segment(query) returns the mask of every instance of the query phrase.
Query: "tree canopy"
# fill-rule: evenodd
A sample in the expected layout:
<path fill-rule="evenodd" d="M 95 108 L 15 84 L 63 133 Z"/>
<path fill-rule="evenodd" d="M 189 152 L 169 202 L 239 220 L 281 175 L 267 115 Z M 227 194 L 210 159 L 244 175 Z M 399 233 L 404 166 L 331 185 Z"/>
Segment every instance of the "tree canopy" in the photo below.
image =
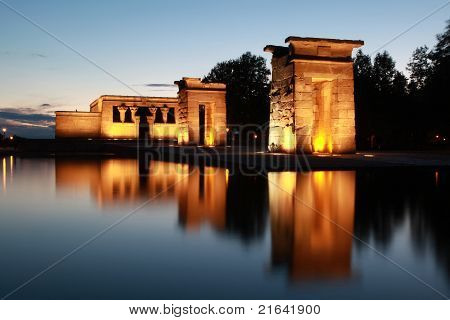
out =
<path fill-rule="evenodd" d="M 239 58 L 217 63 L 203 80 L 205 82 L 218 82 L 227 84 L 227 93 L 226 97 L 227 103 L 227 122 L 231 124 L 254 124 L 261 125 L 266 123 L 269 119 L 269 91 L 270 87 L 269 80 L 270 71 L 266 65 L 266 61 L 263 57 L 254 55 L 247 51 Z"/>
<path fill-rule="evenodd" d="M 432 144 L 447 144 L 450 139 L 450 104 L 447 95 L 449 81 L 450 63 L 450 19 L 443 34 L 437 34 L 437 43 L 431 51 L 427 46 L 422 46 L 415 49 L 407 66 L 409 74 L 409 79 L 395 68 L 395 62 L 388 52 L 377 53 L 373 60 L 359 49 L 354 60 L 355 98 L 357 133 L 357 144 L 359 148 L 413 148 L 422 147 Z"/>

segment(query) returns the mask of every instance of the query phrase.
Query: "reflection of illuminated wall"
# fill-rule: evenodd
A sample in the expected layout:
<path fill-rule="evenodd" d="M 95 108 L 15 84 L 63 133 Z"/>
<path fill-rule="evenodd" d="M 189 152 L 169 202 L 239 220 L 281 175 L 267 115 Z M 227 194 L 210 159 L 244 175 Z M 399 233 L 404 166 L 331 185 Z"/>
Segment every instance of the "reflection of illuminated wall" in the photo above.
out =
<path fill-rule="evenodd" d="M 355 190 L 355 172 L 312 172 L 307 174 L 287 173 L 269 173 L 269 202 L 272 231 L 272 260 L 274 264 L 289 264 L 290 276 L 295 279 L 321 277 L 338 277 L 351 275 L 351 259 L 352 237 L 330 221 L 332 221 L 349 232 L 353 234 Z"/>
<path fill-rule="evenodd" d="M 178 199 L 179 199 L 180 219 L 183 224 L 189 229 L 198 228 L 202 223 L 207 222 L 218 229 L 224 229 L 226 217 L 225 211 L 226 207 L 226 202 L 227 174 L 225 169 L 209 167 L 203 168 L 195 168 L 187 178 L 181 182 L 185 187 L 184 192 L 180 193 Z"/>
<path fill-rule="evenodd" d="M 89 190 L 100 206 L 121 203 L 144 201 L 151 198 L 159 200 L 177 200 L 179 207 L 179 219 L 188 229 L 194 229 L 206 222 L 218 229 L 222 229 L 225 227 L 227 175 L 227 170 L 209 167 L 202 168 L 190 167 L 186 164 L 169 163 L 156 161 L 150 161 L 147 174 L 139 175 L 139 162 L 135 159 L 111 159 L 95 161 L 76 161 L 57 159 L 56 164 L 56 185 L 58 189 L 73 190 Z"/>

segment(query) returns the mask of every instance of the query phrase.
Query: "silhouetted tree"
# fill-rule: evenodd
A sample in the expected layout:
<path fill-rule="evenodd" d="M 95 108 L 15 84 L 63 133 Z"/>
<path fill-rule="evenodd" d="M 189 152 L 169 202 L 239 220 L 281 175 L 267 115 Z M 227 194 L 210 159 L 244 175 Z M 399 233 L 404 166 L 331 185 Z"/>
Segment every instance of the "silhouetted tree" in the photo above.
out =
<path fill-rule="evenodd" d="M 385 51 L 376 55 L 372 64 L 370 57 L 359 50 L 354 61 L 355 95 L 356 120 L 357 130 L 357 144 L 358 148 L 385 148 L 401 146 L 405 141 L 409 140 L 411 128 L 410 123 L 406 124 L 403 119 L 408 105 L 407 100 L 407 87 L 408 81 L 404 74 L 396 70 L 394 61 L 390 55 Z"/>
<path fill-rule="evenodd" d="M 372 73 L 373 73 L 373 68 L 371 59 L 369 55 L 365 55 L 362 50 L 358 50 L 354 62 L 354 83 L 355 105 L 356 139 L 358 149 L 365 149 L 370 147 L 370 136 L 374 133 L 373 120 L 373 107 L 372 103 L 375 90 Z"/>
<path fill-rule="evenodd" d="M 227 84 L 227 121 L 231 124 L 257 124 L 261 125 L 267 123 L 269 119 L 269 89 L 270 91 L 269 80 L 270 70 L 267 68 L 266 61 L 263 57 L 254 55 L 248 51 L 238 58 L 218 63 L 203 80 L 205 82 L 219 82 Z"/>
<path fill-rule="evenodd" d="M 408 87 L 410 92 L 414 94 L 425 87 L 427 81 L 428 81 L 432 71 L 432 62 L 430 58 L 430 53 L 428 47 L 425 45 L 415 49 L 409 62 L 407 68 L 410 74 L 409 79 L 409 83 Z"/>
<path fill-rule="evenodd" d="M 438 42 L 437 43 L 431 55 L 434 62 L 438 65 L 449 61 L 446 61 L 446 59 L 450 58 L 450 20 L 447 20 L 447 25 L 444 32 L 442 34 L 438 34 L 436 37 Z"/>
<path fill-rule="evenodd" d="M 395 74 L 396 74 L 395 63 L 394 61 L 387 51 L 382 52 L 384 53 L 377 53 L 374 59 L 373 68 L 373 77 L 375 85 L 379 92 L 387 93 L 391 91 L 394 78 Z"/>

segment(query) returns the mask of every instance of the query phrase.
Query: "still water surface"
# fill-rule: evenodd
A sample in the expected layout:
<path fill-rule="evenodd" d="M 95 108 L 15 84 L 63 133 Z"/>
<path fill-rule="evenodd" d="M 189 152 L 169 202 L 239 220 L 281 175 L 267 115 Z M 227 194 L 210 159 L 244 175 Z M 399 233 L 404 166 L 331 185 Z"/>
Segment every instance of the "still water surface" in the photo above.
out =
<path fill-rule="evenodd" d="M 13 299 L 307 299 L 439 299 L 450 294 L 449 173 L 442 170 L 386 170 L 322 171 L 306 173 L 280 172 L 264 175 L 246 176 L 223 169 L 151 161 L 148 166 L 131 159 L 74 160 L 69 158 L 32 159 L 3 157 L 1 161 L 0 224 L 0 293 L 3 297 L 81 245 L 85 246 L 9 296 Z M 85 243 L 107 228 L 111 228 L 89 244 Z"/>

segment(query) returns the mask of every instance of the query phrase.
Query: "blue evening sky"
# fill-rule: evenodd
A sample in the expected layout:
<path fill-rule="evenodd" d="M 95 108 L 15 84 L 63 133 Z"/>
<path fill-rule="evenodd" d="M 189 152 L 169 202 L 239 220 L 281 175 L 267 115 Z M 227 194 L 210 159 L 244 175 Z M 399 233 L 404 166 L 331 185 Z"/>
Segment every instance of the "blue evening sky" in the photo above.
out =
<path fill-rule="evenodd" d="M 29 129 L 46 128 L 51 122 L 35 116 L 41 114 L 47 115 L 55 110 L 88 110 L 89 103 L 102 94 L 136 95 L 133 91 L 95 67 L 4 6 L 5 2 L 111 73 L 143 95 L 174 96 L 177 92 L 172 88 L 145 86 L 145 84 L 170 84 L 184 76 L 202 77 L 219 61 L 237 57 L 247 50 L 271 59 L 262 49 L 266 44 L 284 44 L 284 39 L 289 35 L 333 38 L 360 39 L 365 41 L 364 52 L 370 53 L 448 1 L 445 0 L 409 1 L 294 1 L 272 0 L 246 1 L 242 0 L 214 1 L 105 1 L 48 1 L 0 0 L 0 125 L 8 125 L 20 131 L 21 123 Z M 435 43 L 435 35 L 442 32 L 450 15 L 449 5 L 418 25 L 386 47 L 395 60 L 399 69 L 403 72 L 413 49 L 426 43 L 431 48 Z M 28 123 L 21 117 L 32 114 Z M 14 118 L 13 113 L 22 114 Z"/>

